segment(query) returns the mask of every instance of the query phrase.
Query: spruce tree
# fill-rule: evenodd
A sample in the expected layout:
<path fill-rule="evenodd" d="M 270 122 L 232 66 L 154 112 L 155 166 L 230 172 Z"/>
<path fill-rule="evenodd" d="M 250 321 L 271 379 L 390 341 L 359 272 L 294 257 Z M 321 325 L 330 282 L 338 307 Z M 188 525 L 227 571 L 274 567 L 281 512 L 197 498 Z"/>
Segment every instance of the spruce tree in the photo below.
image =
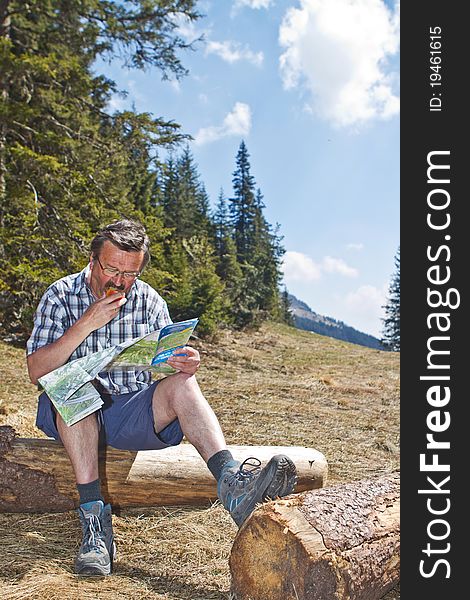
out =
<path fill-rule="evenodd" d="M 176 52 L 188 46 L 178 34 L 176 16 L 184 15 L 192 21 L 198 17 L 192 0 L 182 3 L 177 0 L 137 0 L 131 3 L 108 0 L 29 0 L 4 0 L 0 6 L 0 180 L 0 320 L 11 329 L 27 334 L 33 310 L 46 285 L 59 276 L 82 267 L 87 257 L 88 243 L 96 229 L 110 220 L 124 216 L 145 220 L 153 245 L 154 254 L 158 255 L 166 234 L 158 215 L 151 210 L 155 183 L 154 160 L 156 146 L 168 147 L 184 139 L 176 124 L 129 111 L 109 114 L 106 106 L 116 87 L 113 82 L 94 72 L 95 59 L 100 56 L 110 59 L 120 56 L 130 67 L 143 68 L 151 65 L 159 68 L 164 78 L 173 73 L 177 78 L 185 73 Z M 156 281 L 164 280 L 165 274 L 159 261 L 152 261 L 144 276 Z"/>
<path fill-rule="evenodd" d="M 227 204 L 222 188 L 219 193 L 215 212 L 213 216 L 213 222 L 215 234 L 215 244 L 217 259 L 216 271 L 220 278 L 224 284 L 224 295 L 227 299 L 225 322 L 234 323 L 242 281 L 242 269 L 237 260 L 237 254 L 235 242 L 232 236 L 232 230 L 229 220 Z"/>
<path fill-rule="evenodd" d="M 227 317 L 230 308 L 230 304 L 224 285 L 218 273 L 219 260 L 215 242 L 215 227 L 210 217 L 208 196 L 201 181 L 193 158 L 187 146 L 179 158 L 171 157 L 166 163 L 166 176 L 163 181 L 162 204 L 165 225 L 171 228 L 172 237 L 165 247 L 166 262 L 171 273 L 167 288 L 169 308 L 174 319 L 188 318 L 196 316 L 201 320 L 197 330 L 201 333 L 210 333 L 223 322 L 231 320 Z"/>
<path fill-rule="evenodd" d="M 173 235 L 178 240 L 187 239 L 195 235 L 213 237 L 213 229 L 209 214 L 209 200 L 204 186 L 200 178 L 194 159 L 187 146 L 179 157 L 170 156 L 164 168 L 164 176 L 162 196 L 163 217 L 166 226 L 172 229 Z"/>
<path fill-rule="evenodd" d="M 284 250 L 282 243 L 282 238 L 279 233 L 280 227 L 278 223 L 273 229 L 264 216 L 263 212 L 264 204 L 261 189 L 257 189 L 255 201 L 256 209 L 252 263 L 256 268 L 258 280 L 259 308 L 266 312 L 268 316 L 277 320 L 282 319 L 279 292 L 280 282 L 282 278 L 281 263 Z"/>
<path fill-rule="evenodd" d="M 390 282 L 387 302 L 384 307 L 386 315 L 385 319 L 382 319 L 383 323 L 383 329 L 381 342 L 385 348 L 391 351 L 400 351 L 400 247 L 398 249 L 394 259 L 395 265 L 395 269 Z"/>
<path fill-rule="evenodd" d="M 212 216 L 212 222 L 214 227 L 215 243 L 217 253 L 219 257 L 222 255 L 224 241 L 229 235 L 230 237 L 231 227 L 229 221 L 227 202 L 223 189 L 220 188 L 215 209 Z"/>
<path fill-rule="evenodd" d="M 293 315 L 291 311 L 291 307 L 289 298 L 289 294 L 286 286 L 284 286 L 281 295 L 281 321 L 289 325 L 294 326 L 295 324 Z"/>
<path fill-rule="evenodd" d="M 179 222 L 179 227 L 176 232 L 178 237 L 187 239 L 194 236 L 203 237 L 212 237 L 213 233 L 212 226 L 209 216 L 209 200 L 203 183 L 201 182 L 199 173 L 192 154 L 187 146 L 179 158 L 177 163 L 178 177 L 178 184 L 177 184 L 179 208 L 181 215 Z"/>
<path fill-rule="evenodd" d="M 249 154 L 244 141 L 242 141 L 239 148 L 236 159 L 236 169 L 233 174 L 232 182 L 233 186 L 234 194 L 230 201 L 229 209 L 231 217 L 231 223 L 234 233 L 234 237 L 237 249 L 237 256 L 238 262 L 242 264 L 249 263 L 251 256 L 254 242 L 253 238 L 255 227 L 256 210 L 255 199 L 255 180 L 250 171 Z"/>
<path fill-rule="evenodd" d="M 255 180 L 250 171 L 249 155 L 246 145 L 242 140 L 236 159 L 236 169 L 233 174 L 234 195 L 230 200 L 230 222 L 237 251 L 237 258 L 242 274 L 242 279 L 237 298 L 235 322 L 240 326 L 256 323 L 267 318 L 279 319 L 281 315 L 279 292 L 279 285 L 281 277 L 280 262 L 284 252 L 277 226 L 274 232 L 263 214 L 264 204 L 261 191 L 255 188 Z"/>

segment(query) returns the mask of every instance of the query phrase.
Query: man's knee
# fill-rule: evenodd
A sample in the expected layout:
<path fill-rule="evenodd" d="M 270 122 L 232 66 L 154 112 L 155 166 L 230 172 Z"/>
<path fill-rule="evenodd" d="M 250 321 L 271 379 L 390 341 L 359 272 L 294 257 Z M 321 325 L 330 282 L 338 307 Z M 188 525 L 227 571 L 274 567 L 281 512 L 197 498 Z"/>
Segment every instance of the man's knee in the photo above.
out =
<path fill-rule="evenodd" d="M 172 404 L 175 402 L 181 402 L 188 398 L 192 397 L 200 391 L 195 375 L 188 374 L 179 372 L 171 375 L 160 381 L 155 390 L 153 398 L 154 403 L 157 402 L 161 403 L 163 401 Z"/>
<path fill-rule="evenodd" d="M 179 396 L 185 392 L 191 392 L 200 388 L 199 387 L 195 375 L 186 374 L 186 373 L 179 372 L 172 375 L 166 378 L 166 382 L 168 383 L 167 389 L 169 389 L 175 396 Z"/>

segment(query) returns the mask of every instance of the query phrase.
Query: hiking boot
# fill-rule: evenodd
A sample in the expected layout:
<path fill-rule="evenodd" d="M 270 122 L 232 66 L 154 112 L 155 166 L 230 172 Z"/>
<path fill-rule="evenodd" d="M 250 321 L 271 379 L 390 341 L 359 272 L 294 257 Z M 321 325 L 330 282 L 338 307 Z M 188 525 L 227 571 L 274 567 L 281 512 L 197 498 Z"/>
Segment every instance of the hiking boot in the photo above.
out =
<path fill-rule="evenodd" d="M 236 524 L 240 527 L 255 508 L 256 504 L 278 497 L 282 497 L 292 493 L 296 482 L 296 467 L 290 458 L 284 455 L 277 455 L 272 457 L 265 467 L 261 470 L 261 460 L 252 457 L 248 458 L 241 463 L 235 461 L 231 461 L 225 465 L 218 483 L 218 495 L 223 505 L 229 512 Z"/>
<path fill-rule="evenodd" d="M 81 505 L 77 511 L 79 516 L 82 528 L 83 538 L 75 564 L 75 573 L 85 576 L 103 576 L 111 574 L 113 561 L 116 553 L 112 524 L 112 517 L 110 504 L 105 505 L 101 500 L 93 501 Z"/>

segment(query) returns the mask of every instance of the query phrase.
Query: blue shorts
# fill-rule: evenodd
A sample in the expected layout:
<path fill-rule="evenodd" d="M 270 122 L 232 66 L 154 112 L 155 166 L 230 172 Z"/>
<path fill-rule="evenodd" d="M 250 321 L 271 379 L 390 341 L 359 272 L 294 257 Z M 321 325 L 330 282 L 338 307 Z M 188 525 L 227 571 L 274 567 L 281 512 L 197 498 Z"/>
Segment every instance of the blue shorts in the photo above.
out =
<path fill-rule="evenodd" d="M 143 450 L 155 450 L 177 445 L 182 441 L 183 435 L 178 419 L 176 419 L 159 432 L 155 432 L 152 405 L 153 394 L 158 380 L 146 388 L 137 392 L 119 395 L 101 394 L 104 404 L 97 413 L 98 422 L 100 427 L 100 443 L 119 449 L 136 451 Z M 45 392 L 39 396 L 36 424 L 47 436 L 59 440 L 60 438 L 56 424 L 56 410 Z"/>

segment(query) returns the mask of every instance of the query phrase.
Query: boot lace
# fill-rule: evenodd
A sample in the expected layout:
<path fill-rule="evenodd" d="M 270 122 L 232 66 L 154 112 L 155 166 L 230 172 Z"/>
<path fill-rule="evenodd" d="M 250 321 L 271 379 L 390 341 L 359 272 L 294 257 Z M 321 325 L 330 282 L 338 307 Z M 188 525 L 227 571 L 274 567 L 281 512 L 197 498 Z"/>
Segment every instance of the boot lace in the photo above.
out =
<path fill-rule="evenodd" d="M 228 486 L 231 487 L 240 485 L 244 485 L 246 482 L 250 481 L 255 478 L 258 474 L 261 468 L 261 461 L 254 457 L 249 457 L 242 462 L 236 472 L 232 474 L 227 482 Z"/>
<path fill-rule="evenodd" d="M 94 550 L 100 551 L 100 542 L 103 535 L 103 531 L 102 527 L 101 522 L 97 515 L 92 514 L 85 517 L 86 526 L 86 530 L 83 539 L 83 545 L 84 549 L 89 550 L 93 549 Z"/>

